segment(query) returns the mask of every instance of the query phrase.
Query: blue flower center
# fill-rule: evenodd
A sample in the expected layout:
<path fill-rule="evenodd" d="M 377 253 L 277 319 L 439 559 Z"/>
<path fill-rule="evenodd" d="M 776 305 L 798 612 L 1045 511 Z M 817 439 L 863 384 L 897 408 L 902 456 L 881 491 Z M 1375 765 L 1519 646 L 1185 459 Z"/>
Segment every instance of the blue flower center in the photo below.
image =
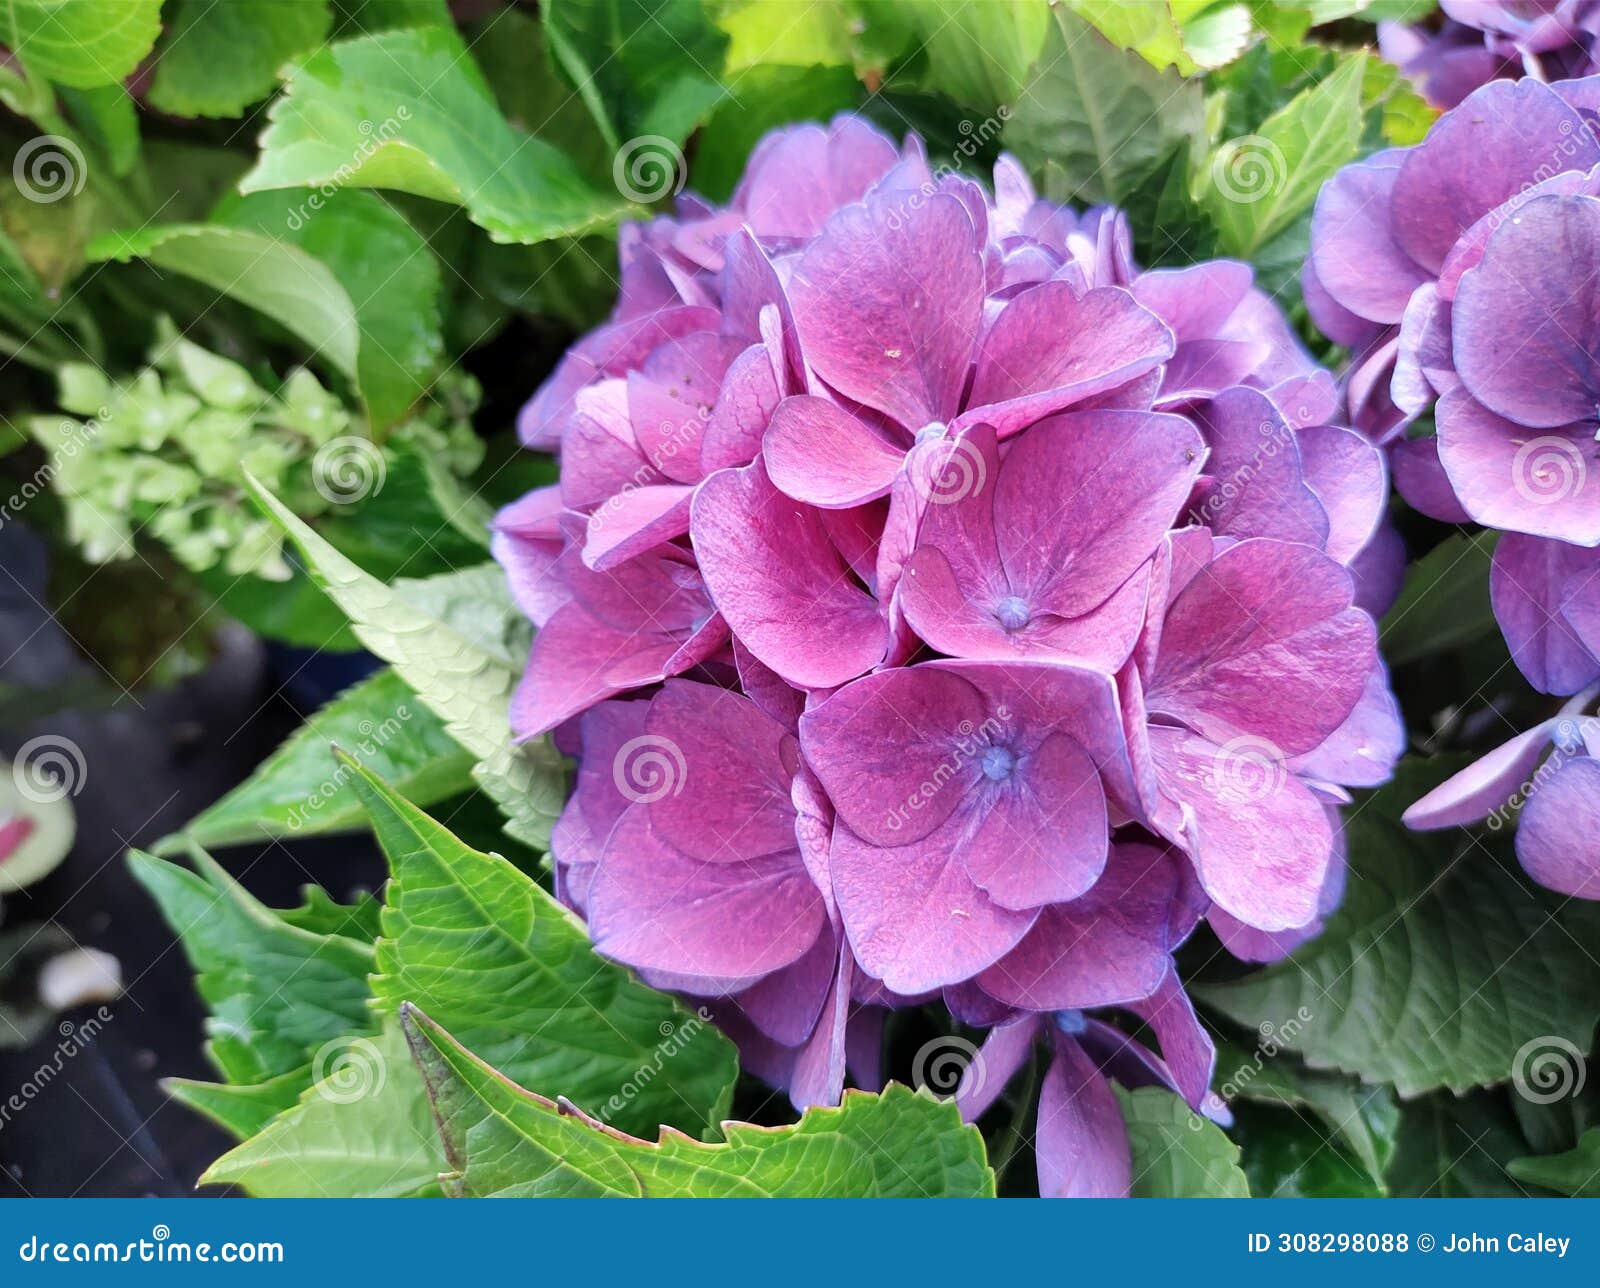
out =
<path fill-rule="evenodd" d="M 1056 1012 L 1054 1018 L 1058 1029 L 1066 1035 L 1075 1036 L 1082 1034 L 1087 1029 L 1087 1021 L 1081 1010 L 1065 1009 Z"/>
<path fill-rule="evenodd" d="M 984 775 L 991 781 L 1003 781 L 1011 775 L 1016 763 L 1016 754 L 1007 748 L 999 746 L 990 746 L 985 749 L 980 760 L 980 766 Z"/>
<path fill-rule="evenodd" d="M 925 425 L 918 430 L 915 435 L 915 442 L 919 444 L 942 439 L 946 436 L 948 427 L 944 422 L 935 421 Z"/>
<path fill-rule="evenodd" d="M 1010 595 L 1000 600 L 995 610 L 995 615 L 1003 630 L 1010 634 L 1023 628 L 1029 623 L 1031 615 L 1027 604 L 1020 596 Z"/>

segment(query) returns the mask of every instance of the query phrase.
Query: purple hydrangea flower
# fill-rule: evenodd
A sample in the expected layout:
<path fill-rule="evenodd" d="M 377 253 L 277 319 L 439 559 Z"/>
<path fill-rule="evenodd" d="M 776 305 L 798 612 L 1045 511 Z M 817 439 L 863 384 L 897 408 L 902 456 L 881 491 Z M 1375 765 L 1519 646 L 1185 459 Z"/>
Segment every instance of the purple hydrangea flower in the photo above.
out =
<path fill-rule="evenodd" d="M 1399 752 L 1399 727 L 1371 624 L 1397 586 L 1384 456 L 1365 436 L 1331 424 L 1338 394 L 1241 263 L 1140 271 L 1120 211 L 1075 212 L 1041 201 L 1010 158 L 996 168 L 995 191 L 930 169 L 919 142 L 899 148 L 857 119 L 769 135 L 725 210 L 695 200 L 622 236 L 623 289 L 612 321 L 577 343 L 522 414 L 525 440 L 560 449 L 561 480 L 500 512 L 493 546 L 538 634 L 511 716 L 519 737 L 551 732 L 579 769 L 552 841 L 560 896 L 587 920 L 598 950 L 707 1005 L 753 1069 L 803 1105 L 837 1100 L 847 1074 L 868 1087 L 881 1079 L 876 1037 L 885 1009 L 939 1000 L 1013 1056 L 1045 1036 L 1055 1052 L 1040 1111 L 1040 1182 L 1048 1193 L 1125 1191 L 1128 1145 L 1105 1079 L 1173 1085 L 1197 1108 L 1206 1102 L 1213 1052 L 1186 999 L 1171 955 L 1204 918 L 1241 957 L 1266 960 L 1311 934 L 1337 898 L 1342 870 L 1337 807 L 1347 787 L 1382 781 Z M 1148 1021 L 1160 1053 L 1130 1041 L 1097 1012 L 1117 1006 Z"/>
<path fill-rule="evenodd" d="M 1543 692 L 1572 693 L 1600 675 L 1600 659 L 1569 626 L 1569 604 L 1600 568 L 1600 446 L 1600 335 L 1594 334 L 1600 301 L 1584 267 L 1600 253 L 1600 138 L 1595 133 L 1600 77 L 1547 85 L 1536 80 L 1494 81 L 1442 117 L 1415 148 L 1385 152 L 1339 173 L 1318 199 L 1305 284 L 1314 319 L 1333 336 L 1361 349 L 1347 384 L 1352 416 L 1380 441 L 1390 442 L 1397 488 L 1416 509 L 1447 522 L 1477 522 L 1509 532 L 1496 551 L 1494 609 L 1521 670 Z M 1408 422 L 1436 400 L 1436 438 L 1398 438 Z"/>
<path fill-rule="evenodd" d="M 1546 81 L 1589 75 L 1597 69 L 1597 41 L 1600 37 L 1600 4 L 1593 0 L 1441 0 L 1445 17 L 1435 30 L 1392 22 L 1379 23 L 1380 53 L 1415 81 L 1427 99 L 1438 108 L 1454 108 L 1475 90 L 1494 79 L 1531 75 Z"/>
<path fill-rule="evenodd" d="M 1516 820 L 1515 853 L 1533 880 L 1564 895 L 1600 900 L 1600 758 L 1600 718 L 1578 714 L 1600 694 L 1600 689 L 1592 688 L 1576 696 L 1558 714 L 1495 749 L 1415 803 L 1404 816 L 1407 824 L 1422 831 L 1487 821 L 1495 831 Z"/>

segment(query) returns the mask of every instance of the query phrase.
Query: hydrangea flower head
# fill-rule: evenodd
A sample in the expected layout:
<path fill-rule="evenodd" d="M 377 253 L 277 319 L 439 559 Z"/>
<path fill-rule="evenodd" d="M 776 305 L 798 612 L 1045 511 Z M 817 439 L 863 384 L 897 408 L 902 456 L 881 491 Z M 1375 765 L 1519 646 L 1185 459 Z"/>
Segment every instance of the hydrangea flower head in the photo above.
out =
<path fill-rule="evenodd" d="M 612 320 L 576 345 L 523 412 L 524 438 L 560 450 L 561 480 L 500 513 L 494 543 L 519 602 L 540 629 L 511 717 L 520 737 L 551 732 L 579 769 L 552 843 L 561 896 L 586 919 L 597 947 L 660 986 L 704 1000 L 754 1070 L 804 1105 L 837 1100 L 845 1078 L 876 1084 L 878 1026 L 886 1009 L 941 1000 L 962 1021 L 989 1030 L 999 1068 L 1046 1041 L 1054 1051 L 1039 1151 L 1045 1193 L 1126 1191 L 1128 1142 L 1105 1079 L 1169 1085 L 1206 1109 L 1213 1054 L 1171 960 L 1203 918 L 1243 957 L 1282 956 L 1336 901 L 1342 867 L 1337 807 L 1347 787 L 1382 781 L 1399 752 L 1399 728 L 1368 613 L 1393 595 L 1384 456 L 1365 436 L 1330 424 L 1337 393 L 1241 263 L 1144 272 L 1133 262 L 1126 218 L 1112 209 L 1075 212 L 1040 201 L 1014 161 L 1001 160 L 992 193 L 848 116 L 764 139 L 728 208 L 695 201 L 622 236 L 622 294 Z M 1128 1009 L 1148 1022 L 1160 1052 L 1130 1041 L 1099 1011 Z"/>
<path fill-rule="evenodd" d="M 1475 90 L 1494 79 L 1532 75 L 1545 81 L 1589 75 L 1597 69 L 1597 51 L 1600 47 L 1600 4 L 1593 0 L 1441 0 L 1445 17 L 1435 31 L 1394 22 L 1379 23 L 1379 42 L 1382 55 L 1416 81 L 1429 101 L 1440 108 L 1454 108 Z"/>

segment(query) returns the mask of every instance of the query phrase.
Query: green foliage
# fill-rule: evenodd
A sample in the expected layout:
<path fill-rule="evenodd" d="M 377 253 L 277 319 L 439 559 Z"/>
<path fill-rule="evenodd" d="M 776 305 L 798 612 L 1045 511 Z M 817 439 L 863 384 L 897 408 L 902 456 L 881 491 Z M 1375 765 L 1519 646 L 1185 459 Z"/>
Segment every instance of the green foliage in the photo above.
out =
<path fill-rule="evenodd" d="M 676 1132 L 663 1132 L 656 1144 L 626 1136 L 572 1107 L 530 1093 L 469 1052 L 442 1027 L 413 1007 L 406 1010 L 403 1022 L 428 1088 L 451 1167 L 443 1180 L 449 1193 L 486 1197 L 991 1197 L 995 1186 L 976 1127 L 962 1125 L 955 1106 L 893 1084 L 880 1096 L 850 1091 L 839 1108 L 809 1110 L 795 1126 L 772 1129 L 727 1123 L 725 1143 L 705 1144 Z"/>
<path fill-rule="evenodd" d="M 1391 665 L 1401 665 L 1467 645 L 1497 629 L 1489 597 L 1489 575 L 1497 532 L 1487 530 L 1471 535 L 1457 533 L 1445 540 L 1409 567 L 1401 594 L 1381 622 L 1380 645 Z"/>
<path fill-rule="evenodd" d="M 1182 1099 L 1164 1088 L 1146 1087 L 1130 1092 L 1114 1087 L 1127 1127 L 1132 1152 L 1133 1196 L 1138 1197 L 1182 1198 L 1186 1197 L 1231 1198 L 1250 1197 L 1247 1181 L 1239 1166 L 1239 1149 L 1216 1124 L 1195 1114 Z"/>
<path fill-rule="evenodd" d="M 278 68 L 320 44 L 330 31 L 332 16 L 327 0 L 174 0 L 168 7 L 166 32 L 158 50 L 149 101 L 160 110 L 180 116 L 233 117 L 275 89 Z"/>
<path fill-rule="evenodd" d="M 117 83 L 132 73 L 152 48 L 161 29 L 161 0 L 8 0 L 0 9 L 0 41 L 32 70 L 58 84 L 81 90 Z"/>
<path fill-rule="evenodd" d="M 1460 1092 L 1510 1079 L 1519 1049 L 1533 1038 L 1550 1036 L 1588 1046 L 1600 1013 L 1600 967 L 1584 946 L 1600 934 L 1600 916 L 1594 905 L 1559 899 L 1521 879 L 1512 857 L 1458 832 L 1412 833 L 1399 824 L 1399 814 L 1462 764 L 1442 760 L 1403 762 L 1393 782 L 1362 800 L 1346 817 L 1350 872 L 1344 900 L 1320 935 L 1286 960 L 1235 983 L 1203 987 L 1198 995 L 1245 1026 L 1275 1025 L 1284 1047 L 1297 1053 L 1314 1069 L 1340 1069 L 1369 1081 L 1391 1083 L 1403 1098 L 1441 1087 Z M 1291 1033 L 1284 1021 L 1303 1014 L 1311 1017 Z"/>
<path fill-rule="evenodd" d="M 550 143 L 517 133 L 506 121 L 457 34 L 442 27 L 424 26 L 341 41 L 320 48 L 290 70 L 283 95 L 273 102 L 257 163 L 241 183 L 242 190 L 338 186 L 388 188 L 459 205 L 498 242 L 533 242 L 610 227 L 625 212 L 626 202 L 590 187 L 569 158 Z"/>
<path fill-rule="evenodd" d="M 332 700 L 299 728 L 241 784 L 186 825 L 182 833 L 158 844 L 156 852 L 170 852 L 188 841 L 210 847 L 353 830 L 364 823 L 365 815 L 347 771 L 330 760 L 329 745 L 339 746 L 420 805 L 427 806 L 470 788 L 472 757 L 449 736 L 438 719 L 394 671 L 386 668 Z"/>
<path fill-rule="evenodd" d="M 1562 1154 L 1543 1157 L 1530 1157 L 1512 1160 L 1508 1168 L 1511 1175 L 1521 1181 L 1573 1197 L 1600 1198 L 1600 1128 L 1592 1128 L 1583 1135 L 1576 1147 Z"/>

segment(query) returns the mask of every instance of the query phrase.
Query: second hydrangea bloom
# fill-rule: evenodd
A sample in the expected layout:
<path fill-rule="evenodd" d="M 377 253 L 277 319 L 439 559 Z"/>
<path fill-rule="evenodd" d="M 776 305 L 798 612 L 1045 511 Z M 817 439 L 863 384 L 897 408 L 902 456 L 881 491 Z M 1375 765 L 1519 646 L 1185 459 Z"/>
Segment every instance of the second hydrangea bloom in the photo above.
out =
<path fill-rule="evenodd" d="M 525 438 L 561 450 L 561 482 L 502 513 L 495 548 L 539 634 L 512 716 L 522 737 L 550 731 L 579 761 L 578 785 L 553 841 L 563 896 L 587 918 L 598 947 L 662 986 L 705 998 L 755 1069 L 805 1104 L 837 1099 L 847 1071 L 870 1086 L 883 1008 L 942 997 L 961 1021 L 991 1029 L 992 1088 L 1046 1036 L 1054 1052 L 1040 1128 L 1041 1185 L 1050 1194 L 1124 1191 L 1128 1145 L 1100 1072 L 1167 1084 L 1201 1108 L 1210 1080 L 1211 1051 L 1178 982 L 1171 955 L 1204 917 L 1240 956 L 1271 958 L 1313 932 L 1341 886 L 1338 812 L 1346 787 L 1382 781 L 1400 750 L 1400 723 L 1376 651 L 1372 617 L 1392 593 L 1383 455 L 1362 436 L 1329 425 L 1336 393 L 1238 263 L 1143 273 L 1132 261 L 1126 220 L 1105 208 L 1080 215 L 1038 200 L 1014 162 L 1000 163 L 993 195 L 849 117 L 770 135 L 725 210 L 693 202 L 623 236 L 623 290 L 613 320 L 577 345 L 523 413 Z M 1117 1005 L 1145 1017 L 1162 1051 L 1148 1053 L 1084 1010 Z"/>

